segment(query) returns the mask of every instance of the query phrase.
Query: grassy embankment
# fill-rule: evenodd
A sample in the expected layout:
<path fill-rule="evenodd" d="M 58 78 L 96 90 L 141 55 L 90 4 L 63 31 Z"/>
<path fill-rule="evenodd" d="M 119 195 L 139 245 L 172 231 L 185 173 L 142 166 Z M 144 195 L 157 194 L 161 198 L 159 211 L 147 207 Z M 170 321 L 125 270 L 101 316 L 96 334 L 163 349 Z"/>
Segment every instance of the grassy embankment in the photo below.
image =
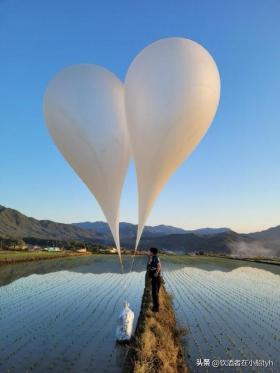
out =
<path fill-rule="evenodd" d="M 37 252 L 19 251 L 0 251 L 0 265 L 7 264 L 12 264 L 20 262 L 36 261 L 37 260 L 51 259 L 64 258 L 69 257 L 80 256 L 91 255 L 91 253 L 79 253 L 72 251 L 53 252 L 41 251 Z"/>
<path fill-rule="evenodd" d="M 184 329 L 179 329 L 177 325 L 174 311 L 172 305 L 172 301 L 163 284 L 160 289 L 160 311 L 157 313 L 152 312 L 151 307 L 152 298 L 151 293 L 150 279 L 146 277 L 145 288 L 142 300 L 141 309 L 136 329 L 135 335 L 132 339 L 124 367 L 124 373 L 128 373 L 132 372 L 137 373 L 171 373 L 175 372 L 182 373 L 186 373 L 190 371 L 185 364 L 183 354 L 183 350 L 181 342 L 181 338 L 184 333 Z"/>

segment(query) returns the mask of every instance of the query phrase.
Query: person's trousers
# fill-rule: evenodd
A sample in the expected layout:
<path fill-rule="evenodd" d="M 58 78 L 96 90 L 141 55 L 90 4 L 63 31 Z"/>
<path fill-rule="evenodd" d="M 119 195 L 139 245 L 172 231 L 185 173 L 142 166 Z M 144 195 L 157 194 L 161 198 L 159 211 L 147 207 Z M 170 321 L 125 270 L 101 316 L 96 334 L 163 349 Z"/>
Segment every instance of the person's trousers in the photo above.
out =
<path fill-rule="evenodd" d="M 161 283 L 160 282 L 160 278 L 159 276 L 157 277 L 153 277 L 151 282 L 152 288 L 152 293 L 153 307 L 157 309 L 159 308 L 159 291 Z"/>

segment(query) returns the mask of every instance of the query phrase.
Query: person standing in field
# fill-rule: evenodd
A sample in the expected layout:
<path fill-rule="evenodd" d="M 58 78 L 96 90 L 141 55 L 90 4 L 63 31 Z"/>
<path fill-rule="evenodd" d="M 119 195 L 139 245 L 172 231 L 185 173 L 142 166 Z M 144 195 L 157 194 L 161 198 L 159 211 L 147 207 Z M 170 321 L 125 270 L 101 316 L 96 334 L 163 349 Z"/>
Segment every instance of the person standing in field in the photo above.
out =
<path fill-rule="evenodd" d="M 157 254 L 158 254 L 158 249 L 153 247 L 149 249 L 149 253 L 148 272 L 151 279 L 152 295 L 153 305 L 152 311 L 157 312 L 159 311 L 159 293 L 161 282 L 160 273 L 161 275 L 161 267 L 160 260 Z"/>

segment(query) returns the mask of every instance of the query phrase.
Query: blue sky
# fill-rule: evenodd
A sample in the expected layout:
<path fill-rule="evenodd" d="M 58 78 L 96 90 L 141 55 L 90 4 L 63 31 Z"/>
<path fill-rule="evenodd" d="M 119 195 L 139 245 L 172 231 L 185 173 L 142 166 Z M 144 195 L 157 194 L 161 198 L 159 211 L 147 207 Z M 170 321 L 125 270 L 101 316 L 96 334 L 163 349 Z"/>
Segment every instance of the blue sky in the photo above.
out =
<path fill-rule="evenodd" d="M 0 204 L 17 209 L 29 216 L 63 222 L 105 220 L 94 198 L 64 160 L 53 144 L 45 127 L 42 110 L 42 100 L 48 81 L 63 67 L 77 63 L 94 63 L 102 65 L 123 79 L 130 62 L 143 47 L 160 38 L 174 36 L 187 37 L 200 43 L 214 56 L 221 74 L 222 90 L 220 105 L 215 119 L 206 136 L 191 156 L 174 174 L 158 198 L 147 224 L 168 224 L 188 228 L 228 226 L 237 231 L 246 232 L 258 230 L 280 224 L 280 148 L 279 144 L 280 134 L 280 49 L 279 45 L 280 25 L 280 2 L 276 0 L 250 0 L 137 1 L 47 0 L 0 0 L 0 101 L 1 157 Z M 137 219 L 137 197 L 135 173 L 131 164 L 126 180 L 121 203 L 121 220 L 135 223 Z"/>

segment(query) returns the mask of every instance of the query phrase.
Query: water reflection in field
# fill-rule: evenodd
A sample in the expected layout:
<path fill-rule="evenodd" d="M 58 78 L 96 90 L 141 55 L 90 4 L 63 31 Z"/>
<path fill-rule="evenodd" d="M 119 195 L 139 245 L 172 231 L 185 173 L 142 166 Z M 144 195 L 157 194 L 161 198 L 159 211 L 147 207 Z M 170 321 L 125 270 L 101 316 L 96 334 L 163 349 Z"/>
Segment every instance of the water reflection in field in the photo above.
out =
<path fill-rule="evenodd" d="M 197 359 L 241 360 L 272 360 L 275 367 L 242 367 L 220 368 L 220 370 L 230 369 L 230 371 L 243 372 L 280 372 L 280 337 L 280 267 L 265 264 L 249 263 L 239 261 L 208 258 L 190 258 L 181 261 L 177 259 L 165 263 L 165 279 L 169 292 L 174 295 L 174 303 L 177 319 L 180 323 L 188 328 L 188 333 L 185 339 L 186 355 L 192 372 L 215 372 L 218 368 L 204 367 L 197 367 Z"/>
<path fill-rule="evenodd" d="M 0 269 L 0 276 L 3 285 L 0 289 L 1 308 L 0 317 L 0 372 L 22 372 L 26 371 L 45 372 L 120 372 L 126 349 L 115 345 L 115 336 L 116 318 L 120 312 L 123 300 L 128 299 L 137 319 L 139 312 L 144 283 L 145 260 L 137 260 L 135 268 L 140 271 L 124 275 L 120 273 L 120 267 L 117 257 L 101 256 L 83 259 L 41 262 L 7 266 Z M 19 275 L 26 276 L 15 280 Z"/>
<path fill-rule="evenodd" d="M 120 274 L 120 266 L 116 256 L 94 256 L 85 258 L 53 260 L 0 267 L 0 372 L 23 372 L 27 371 L 40 372 L 120 372 L 126 352 L 125 348 L 117 347 L 115 343 L 115 333 L 116 319 L 120 311 L 123 300 L 128 299 L 131 304 L 137 318 L 139 312 L 144 283 L 146 258 L 137 258 L 133 273 Z M 186 357 L 193 372 L 218 371 L 207 367 L 196 368 L 196 359 L 270 359 L 274 361 L 274 368 L 227 368 L 231 371 L 240 371 L 279 372 L 280 338 L 280 267 L 269 265 L 222 259 L 204 258 L 169 258 L 162 258 L 163 273 L 167 288 L 174 296 L 174 306 L 178 321 L 189 329 L 184 341 L 186 348 Z M 130 258 L 125 257 L 126 272 L 131 262 Z"/>

